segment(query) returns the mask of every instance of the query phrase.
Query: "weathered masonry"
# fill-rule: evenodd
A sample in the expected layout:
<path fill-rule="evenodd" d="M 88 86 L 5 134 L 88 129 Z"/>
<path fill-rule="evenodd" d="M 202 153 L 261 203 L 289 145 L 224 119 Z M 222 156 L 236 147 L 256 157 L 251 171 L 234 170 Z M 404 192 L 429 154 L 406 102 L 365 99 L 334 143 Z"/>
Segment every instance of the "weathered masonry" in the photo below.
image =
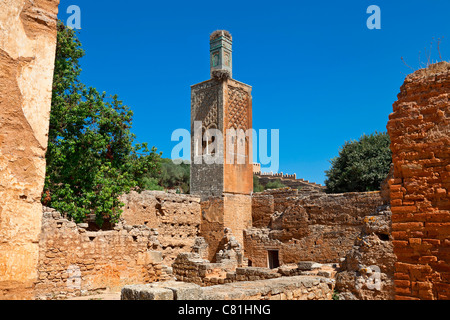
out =
<path fill-rule="evenodd" d="M 180 252 L 189 252 L 194 245 L 196 239 L 200 234 L 201 217 L 200 198 L 188 195 L 172 194 L 161 191 L 144 191 L 140 193 L 133 191 L 128 194 L 123 195 L 121 199 L 125 205 L 122 217 L 129 225 L 141 225 L 158 230 L 158 239 L 160 243 L 163 259 L 163 263 L 170 266 Z"/>
<path fill-rule="evenodd" d="M 251 261 L 251 265 L 257 267 L 277 267 L 284 264 L 296 263 L 300 261 L 314 261 L 322 263 L 328 263 L 339 262 L 352 247 L 356 238 L 362 230 L 365 218 L 373 213 L 383 202 L 380 192 L 368 192 L 336 194 L 328 194 L 320 192 L 301 193 L 297 190 L 287 189 L 270 190 L 260 193 L 255 193 L 252 198 L 253 202 L 252 214 L 253 218 L 253 228 L 249 228 L 244 231 L 244 244 L 246 257 Z"/>
<path fill-rule="evenodd" d="M 450 199 L 449 195 L 450 177 L 450 64 L 445 61 L 415 72 L 407 77 L 398 96 L 398 101 L 394 103 L 387 127 L 391 140 L 391 148 L 393 155 L 394 175 L 390 182 L 390 192 L 392 216 L 392 234 L 394 238 L 394 252 L 397 257 L 395 279 L 396 299 L 450 299 Z"/>
<path fill-rule="evenodd" d="M 164 278 L 162 260 L 162 254 L 156 230 L 144 225 L 130 225 L 123 221 L 119 221 L 112 230 L 91 231 L 88 223 L 77 224 L 62 217 L 58 211 L 44 207 L 41 233 L 39 241 L 39 248 L 38 279 L 34 288 L 35 299 L 63 299 L 74 296 L 87 295 L 102 292 L 106 290 L 118 290 L 126 284 L 155 282 Z"/>
<path fill-rule="evenodd" d="M 41 227 L 42 207 L 40 200 L 44 182 L 46 162 L 45 157 L 50 112 L 52 83 L 56 43 L 56 23 L 59 0 L 38 0 L 34 1 L 16 0 L 0 0 L 0 173 L 0 297 L 4 299 L 29 299 L 33 296 L 32 287 L 37 277 L 37 268 L 39 253 L 39 235 Z"/>

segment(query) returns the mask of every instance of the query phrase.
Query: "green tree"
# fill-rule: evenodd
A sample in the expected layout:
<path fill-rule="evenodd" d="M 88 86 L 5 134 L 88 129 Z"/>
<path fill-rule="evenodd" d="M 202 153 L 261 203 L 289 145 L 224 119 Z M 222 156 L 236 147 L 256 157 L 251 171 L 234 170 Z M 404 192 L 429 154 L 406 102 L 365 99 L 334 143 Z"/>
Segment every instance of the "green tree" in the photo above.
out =
<path fill-rule="evenodd" d="M 368 135 L 364 135 L 357 141 L 347 141 L 339 151 L 339 155 L 331 160 L 331 168 L 325 172 L 327 177 L 325 182 L 328 192 L 332 193 L 349 192 L 359 192 L 380 190 L 380 186 L 382 182 L 388 174 L 392 160 L 390 148 L 390 139 L 388 133 L 375 133 Z"/>
<path fill-rule="evenodd" d="M 81 71 L 79 61 L 85 54 L 75 32 L 58 22 L 57 42 L 49 132 L 48 149 L 46 155 L 47 167 L 44 192 L 42 200 L 44 204 L 52 207 L 67 215 L 77 222 L 85 221 L 88 215 L 94 214 L 98 224 L 102 225 L 105 220 L 116 222 L 122 211 L 118 196 L 132 188 L 142 188 L 146 182 L 145 178 L 147 174 L 156 172 L 159 167 L 160 156 L 153 147 L 150 151 L 146 144 L 135 144 L 135 135 L 130 132 L 133 112 L 119 100 L 117 96 L 107 97 L 105 93 L 100 93 L 94 88 L 85 86 L 79 79 Z"/>
<path fill-rule="evenodd" d="M 253 192 L 260 192 L 264 191 L 264 186 L 260 184 L 260 181 L 258 176 L 254 174 L 253 177 Z"/>
<path fill-rule="evenodd" d="M 178 189 L 180 192 L 189 193 L 190 189 L 190 164 L 184 163 L 178 164 L 174 164 L 171 159 L 162 159 L 161 170 L 159 177 L 160 183 L 163 187 L 171 189 Z"/>
<path fill-rule="evenodd" d="M 152 177 L 144 177 L 143 180 L 143 189 L 148 190 L 164 191 L 165 189 L 159 183 L 159 179 Z"/>

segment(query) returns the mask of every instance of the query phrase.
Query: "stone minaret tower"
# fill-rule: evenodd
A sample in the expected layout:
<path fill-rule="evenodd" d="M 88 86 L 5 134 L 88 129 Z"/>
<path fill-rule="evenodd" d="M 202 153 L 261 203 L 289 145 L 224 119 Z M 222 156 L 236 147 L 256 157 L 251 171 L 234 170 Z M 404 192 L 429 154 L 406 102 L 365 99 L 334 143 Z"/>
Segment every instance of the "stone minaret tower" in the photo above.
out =
<path fill-rule="evenodd" d="M 192 86 L 191 90 L 191 132 L 192 136 L 191 153 L 191 194 L 199 195 L 204 198 L 221 196 L 223 192 L 250 195 L 253 188 L 252 137 L 247 130 L 252 128 L 252 106 L 251 87 L 245 84 L 232 79 L 232 38 L 229 32 L 221 30 L 210 35 L 210 59 L 211 79 Z M 210 129 L 217 129 L 223 137 L 208 135 Z M 230 132 L 229 128 L 237 131 L 234 138 Z"/>
<path fill-rule="evenodd" d="M 203 210 L 204 218 L 209 215 L 208 222 L 214 222 L 219 228 L 217 237 L 221 237 L 224 227 L 231 228 L 237 240 L 242 243 L 243 237 L 242 230 L 251 226 L 251 195 L 253 187 L 252 135 L 250 130 L 252 126 L 252 99 L 250 86 L 232 79 L 232 36 L 228 31 L 220 30 L 212 33 L 210 37 L 210 71 L 211 79 L 191 86 L 191 181 L 190 186 L 191 194 L 200 196 L 203 202 L 216 203 Z M 213 230 L 208 229 L 208 236 Z"/>

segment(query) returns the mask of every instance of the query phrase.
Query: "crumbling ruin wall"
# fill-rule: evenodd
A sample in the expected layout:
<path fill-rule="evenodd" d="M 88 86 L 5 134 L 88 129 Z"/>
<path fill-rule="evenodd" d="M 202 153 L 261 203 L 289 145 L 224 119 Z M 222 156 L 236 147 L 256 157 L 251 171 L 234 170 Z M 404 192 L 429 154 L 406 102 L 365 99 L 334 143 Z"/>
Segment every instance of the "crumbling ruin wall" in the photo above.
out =
<path fill-rule="evenodd" d="M 394 238 L 394 251 L 397 257 L 395 279 L 396 299 L 450 299 L 450 199 L 449 195 L 450 177 L 450 63 L 443 62 L 415 72 L 407 77 L 393 106 L 393 112 L 389 117 L 387 127 L 391 140 L 391 149 L 393 154 L 394 176 L 390 181 L 390 192 L 392 216 L 392 234 Z"/>
<path fill-rule="evenodd" d="M 354 246 L 347 254 L 344 261 L 340 264 L 340 269 L 336 277 L 336 288 L 339 293 L 339 300 L 394 300 L 394 267 L 396 260 L 393 250 L 393 246 L 391 234 L 391 212 L 388 205 L 379 206 L 372 215 L 364 218 L 364 223 L 362 232 L 355 240 Z"/>
<path fill-rule="evenodd" d="M 252 194 L 252 226 L 257 228 L 260 227 L 262 228 L 267 227 L 270 225 L 272 218 L 272 214 L 276 212 L 283 212 L 293 204 L 289 201 L 291 198 L 295 198 L 299 196 L 299 192 L 297 189 L 285 188 L 277 189 L 267 190 L 263 192 L 257 193 Z"/>
<path fill-rule="evenodd" d="M 296 263 L 300 261 L 313 261 L 324 263 L 339 262 L 352 247 L 356 238 L 362 230 L 364 218 L 372 214 L 378 206 L 384 204 L 379 192 L 333 194 L 317 193 L 298 195 L 287 190 L 276 190 L 254 195 L 253 208 L 253 222 L 256 228 L 246 229 L 244 241 L 245 254 L 252 266 L 263 267 L 268 267 L 268 250 L 278 251 L 279 264 L 285 264 Z M 269 213 L 268 207 L 273 208 L 275 212 Z M 266 208 L 263 203 L 269 204 Z"/>
<path fill-rule="evenodd" d="M 42 230 L 39 243 L 40 251 L 38 269 L 38 278 L 35 288 L 35 298 L 40 299 L 63 299 L 68 297 L 92 294 L 109 290 L 114 291 L 128 284 L 139 283 L 147 283 L 160 280 L 162 272 L 162 257 L 159 247 L 156 231 L 146 226 L 133 226 L 120 222 L 116 224 L 113 230 L 103 231 L 89 231 L 87 223 L 77 224 L 61 217 L 60 213 L 52 209 L 44 207 Z"/>
<path fill-rule="evenodd" d="M 270 194 L 256 193 L 252 195 L 252 227 L 259 228 L 264 228 L 270 225 L 271 219 L 271 215 L 275 212 L 274 205 L 274 197 Z"/>
<path fill-rule="evenodd" d="M 31 299 L 33 294 L 32 286 L 36 279 L 39 250 L 38 239 L 41 224 L 42 208 L 40 201 L 43 188 L 46 164 L 45 159 L 51 100 L 51 93 L 56 45 L 56 25 L 58 0 L 0 0 L 0 19 L 1 23 L 0 34 L 0 299 Z"/>
<path fill-rule="evenodd" d="M 192 253 L 182 253 L 177 258 L 173 265 L 173 274 L 177 280 L 189 283 L 194 283 L 201 286 L 211 286 L 219 284 L 223 284 L 244 281 L 255 281 L 278 278 L 285 276 L 291 277 L 302 275 L 306 275 L 314 277 L 318 276 L 330 278 L 337 272 L 330 270 L 330 266 L 320 264 L 313 262 L 301 262 L 297 265 L 284 266 L 273 269 L 262 267 L 257 267 L 239 266 L 229 261 L 223 261 L 220 263 L 210 263 L 208 260 L 200 258 L 198 254 Z"/>
<path fill-rule="evenodd" d="M 173 268 L 173 273 L 177 280 L 197 284 L 203 286 L 207 286 L 232 282 L 236 280 L 232 275 L 235 275 L 234 271 L 236 270 L 236 264 L 230 263 L 211 263 L 209 260 L 200 258 L 200 256 L 194 253 L 180 253 L 172 266 Z"/>
<path fill-rule="evenodd" d="M 189 195 L 175 194 L 158 191 L 145 191 L 138 193 L 134 191 L 124 195 L 120 198 L 124 203 L 122 218 L 130 225 L 143 225 L 157 230 L 159 234 L 159 239 L 165 265 L 170 266 L 180 252 L 190 252 L 200 231 L 201 215 L 200 199 Z"/>
<path fill-rule="evenodd" d="M 229 282 L 234 278 L 229 275 L 239 267 L 247 267 L 247 261 L 244 257 L 242 247 L 230 229 L 226 228 L 218 251 L 215 256 L 215 263 L 210 263 L 210 261 L 205 259 L 208 255 L 208 245 L 204 237 L 198 237 L 191 253 L 180 253 L 175 261 L 172 265 L 173 273 L 177 280 L 195 283 L 202 285 L 211 285 L 221 283 Z"/>
<path fill-rule="evenodd" d="M 340 265 L 336 278 L 336 289 L 339 293 L 339 300 L 393 300 L 395 295 L 394 286 L 394 277 L 396 257 L 393 251 L 392 225 L 389 194 L 390 190 L 389 182 L 393 177 L 393 168 L 392 164 L 388 175 L 381 185 L 381 196 L 384 204 L 377 208 L 371 215 L 364 218 L 362 231 L 357 237 L 352 248 L 347 254 Z"/>

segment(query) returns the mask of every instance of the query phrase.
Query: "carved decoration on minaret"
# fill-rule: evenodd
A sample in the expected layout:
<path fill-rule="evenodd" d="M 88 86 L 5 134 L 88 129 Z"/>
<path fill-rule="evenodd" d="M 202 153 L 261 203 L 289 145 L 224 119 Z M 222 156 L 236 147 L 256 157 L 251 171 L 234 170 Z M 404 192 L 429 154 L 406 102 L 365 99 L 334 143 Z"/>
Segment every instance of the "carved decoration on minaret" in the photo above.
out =
<path fill-rule="evenodd" d="M 193 108 L 195 116 L 195 121 L 202 121 L 202 127 L 206 129 L 213 127 L 218 128 L 218 101 L 219 87 L 218 85 L 199 90 L 193 95 Z"/>
<path fill-rule="evenodd" d="M 232 128 L 237 129 L 235 130 L 241 129 L 245 131 L 248 129 L 248 106 L 249 100 L 248 93 L 241 88 L 230 86 L 228 88 L 228 99 L 227 122 L 227 128 L 231 129 Z"/>

